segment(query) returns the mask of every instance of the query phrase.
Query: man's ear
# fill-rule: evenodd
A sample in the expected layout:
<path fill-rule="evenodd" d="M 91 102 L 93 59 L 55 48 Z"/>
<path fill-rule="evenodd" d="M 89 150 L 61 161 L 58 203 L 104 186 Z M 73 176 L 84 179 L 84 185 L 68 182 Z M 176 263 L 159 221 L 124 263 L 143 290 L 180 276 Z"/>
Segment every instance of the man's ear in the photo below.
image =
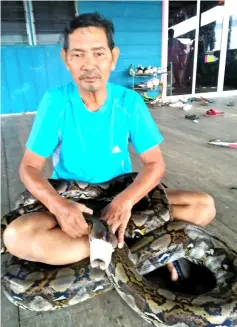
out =
<path fill-rule="evenodd" d="M 61 54 L 60 52 L 61 56 L 61 57 L 68 71 L 70 71 L 70 69 L 68 65 L 67 58 L 67 53 L 65 49 L 61 49 Z"/>
<path fill-rule="evenodd" d="M 119 57 L 120 51 L 118 47 L 114 47 L 112 50 L 112 71 L 113 71 L 115 70 L 117 61 Z"/>

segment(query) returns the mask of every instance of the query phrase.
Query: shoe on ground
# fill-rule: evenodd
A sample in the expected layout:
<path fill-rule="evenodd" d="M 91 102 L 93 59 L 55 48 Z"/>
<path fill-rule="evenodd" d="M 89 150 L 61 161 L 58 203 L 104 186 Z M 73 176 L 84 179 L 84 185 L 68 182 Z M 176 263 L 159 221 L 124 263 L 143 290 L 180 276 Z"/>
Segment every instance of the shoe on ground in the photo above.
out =
<path fill-rule="evenodd" d="M 180 101 L 173 103 L 169 104 L 170 107 L 179 108 L 183 108 L 185 106 L 183 102 L 181 101 Z"/>

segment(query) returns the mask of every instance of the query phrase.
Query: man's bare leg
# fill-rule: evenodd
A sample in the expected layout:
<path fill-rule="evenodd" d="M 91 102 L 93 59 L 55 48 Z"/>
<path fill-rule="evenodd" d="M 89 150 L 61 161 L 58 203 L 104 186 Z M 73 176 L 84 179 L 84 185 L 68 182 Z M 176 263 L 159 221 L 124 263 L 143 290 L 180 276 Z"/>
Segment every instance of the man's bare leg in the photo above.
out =
<path fill-rule="evenodd" d="M 170 189 L 166 189 L 167 193 L 169 199 L 172 204 L 172 213 L 175 220 L 179 220 L 183 221 L 190 222 L 197 225 L 204 226 L 211 222 L 216 215 L 215 204 L 213 198 L 207 194 L 203 193 L 194 192 L 188 191 L 182 191 Z"/>
<path fill-rule="evenodd" d="M 204 226 L 211 222 L 214 218 L 216 214 L 215 204 L 213 198 L 207 194 L 195 192 L 174 190 L 172 189 L 166 189 L 169 200 L 172 204 L 172 215 L 174 220 L 181 221 L 189 222 L 200 226 Z M 173 264 L 171 263 L 167 265 L 167 266 L 171 274 L 171 279 L 175 281 L 178 279 L 178 274 Z"/>
<path fill-rule="evenodd" d="M 9 225 L 4 233 L 4 242 L 9 252 L 18 257 L 26 260 L 42 262 L 53 265 L 62 265 L 77 262 L 89 256 L 89 246 L 88 235 L 81 238 L 73 239 L 63 232 L 57 224 L 55 217 L 49 213 L 32 213 L 20 217 L 14 221 Z M 167 189 L 167 194 L 169 199 L 172 204 L 172 213 L 175 220 L 190 222 L 197 225 L 206 226 L 216 215 L 214 200 L 207 194 Z M 177 280 L 178 276 L 177 272 L 173 264 L 168 264 L 172 280 Z"/>
<path fill-rule="evenodd" d="M 31 261 L 41 262 L 53 265 L 63 265 L 77 262 L 89 256 L 89 243 L 88 236 L 84 236 L 80 238 L 74 239 L 70 237 L 58 226 L 55 217 L 51 214 L 42 212 L 40 213 L 33 213 L 24 215 L 18 218 L 9 225 L 5 231 L 3 236 L 5 245 L 10 253 L 20 258 Z"/>

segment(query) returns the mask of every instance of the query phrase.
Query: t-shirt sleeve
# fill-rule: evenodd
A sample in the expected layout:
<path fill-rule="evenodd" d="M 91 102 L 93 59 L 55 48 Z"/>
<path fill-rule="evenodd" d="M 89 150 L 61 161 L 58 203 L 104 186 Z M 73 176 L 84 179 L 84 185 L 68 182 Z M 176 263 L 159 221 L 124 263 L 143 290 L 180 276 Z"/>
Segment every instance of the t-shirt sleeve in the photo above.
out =
<path fill-rule="evenodd" d="M 134 147 L 137 154 L 140 154 L 146 151 L 159 144 L 163 141 L 163 137 L 159 131 L 157 126 L 150 113 L 148 108 L 143 100 L 140 95 L 136 94 L 133 109 L 133 113 L 131 118 L 130 141 Z"/>
<path fill-rule="evenodd" d="M 31 131 L 26 144 L 26 148 L 38 155 L 46 158 L 50 157 L 57 145 L 59 140 L 58 138 L 59 132 L 59 115 L 57 114 L 58 110 L 58 105 L 57 97 L 51 92 L 46 92 L 41 101 L 39 105 Z"/>

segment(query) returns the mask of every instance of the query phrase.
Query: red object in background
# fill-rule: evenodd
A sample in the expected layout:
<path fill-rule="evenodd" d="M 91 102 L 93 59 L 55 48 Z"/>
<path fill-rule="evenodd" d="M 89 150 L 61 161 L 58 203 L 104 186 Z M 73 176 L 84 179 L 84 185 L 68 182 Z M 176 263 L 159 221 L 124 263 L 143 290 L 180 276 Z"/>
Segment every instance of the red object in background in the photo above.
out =
<path fill-rule="evenodd" d="M 213 109 L 211 109 L 207 111 L 206 112 L 204 115 L 205 116 L 224 116 L 224 112 L 217 111 Z"/>

